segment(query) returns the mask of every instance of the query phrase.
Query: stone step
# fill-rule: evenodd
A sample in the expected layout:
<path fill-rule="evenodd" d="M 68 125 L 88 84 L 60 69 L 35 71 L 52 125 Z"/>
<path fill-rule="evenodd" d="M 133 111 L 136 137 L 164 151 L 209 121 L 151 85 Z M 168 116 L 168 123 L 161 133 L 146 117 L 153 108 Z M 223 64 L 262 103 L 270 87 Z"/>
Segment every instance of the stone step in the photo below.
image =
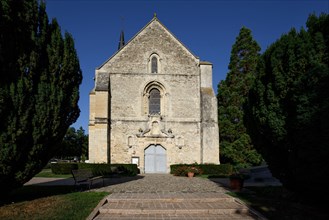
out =
<path fill-rule="evenodd" d="M 218 220 L 252 220 L 257 219 L 256 217 L 248 215 L 236 213 L 230 214 L 201 214 L 195 213 L 173 214 L 138 214 L 133 215 L 121 214 L 110 214 L 102 213 L 97 216 L 94 220 L 160 220 L 158 219 L 165 220 Z"/>
<path fill-rule="evenodd" d="M 180 200 L 201 200 L 208 199 L 216 201 L 223 200 L 229 200 L 234 201 L 233 197 L 229 196 L 223 192 L 209 192 L 187 193 L 181 193 L 183 192 L 171 193 L 167 192 L 165 193 L 114 193 L 110 194 L 107 198 L 107 200 L 111 201 L 128 200 L 144 200 L 142 201 L 151 200 L 151 201 L 158 200 L 173 200 L 171 199 Z"/>
<path fill-rule="evenodd" d="M 190 219 L 194 220 L 201 219 L 215 220 L 216 219 L 235 219 L 239 220 L 260 219 L 254 212 L 238 200 L 223 193 L 167 193 L 163 194 L 151 193 L 113 193 L 103 200 L 102 204 L 98 207 L 97 212 L 92 219 L 99 220 L 112 219 L 121 220 L 128 220 L 141 219 L 149 220 L 153 219 L 172 220 L 179 220 Z"/>
<path fill-rule="evenodd" d="M 233 202 L 234 200 L 234 198 L 203 198 L 201 202 L 200 199 L 201 198 L 192 198 L 187 200 L 189 200 L 189 202 L 201 203 L 208 202 L 220 202 L 218 203 Z M 162 202 L 169 202 L 178 203 L 186 201 L 186 199 L 180 198 L 163 198 L 155 199 L 143 198 L 139 198 L 141 199 L 137 199 L 141 202 L 145 202 L 145 203 L 157 201 Z M 132 199 L 127 199 L 123 198 L 121 199 L 110 200 L 107 202 L 126 202 L 135 201 Z"/>
<path fill-rule="evenodd" d="M 150 214 L 154 213 L 159 214 L 183 214 L 187 213 L 204 214 L 231 214 L 236 212 L 243 213 L 248 213 L 249 209 L 242 205 L 238 203 L 234 202 L 223 203 L 215 202 L 196 202 L 190 201 L 186 202 L 171 202 L 155 201 L 151 202 L 137 201 L 121 201 L 117 202 L 110 202 L 101 207 L 99 210 L 100 213 L 108 213 L 115 214 L 113 213 L 138 214 Z"/>

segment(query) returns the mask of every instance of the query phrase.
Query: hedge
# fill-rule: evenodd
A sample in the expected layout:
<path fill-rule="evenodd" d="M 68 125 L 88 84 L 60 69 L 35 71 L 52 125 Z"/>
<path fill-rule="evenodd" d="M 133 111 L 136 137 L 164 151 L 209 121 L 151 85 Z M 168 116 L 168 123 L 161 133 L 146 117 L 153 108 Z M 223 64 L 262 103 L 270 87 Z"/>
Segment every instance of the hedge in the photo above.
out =
<path fill-rule="evenodd" d="M 181 169 L 180 167 L 192 166 L 200 168 L 203 172 L 201 173 L 208 175 L 217 175 L 228 176 L 232 174 L 233 172 L 233 166 L 229 164 L 222 164 L 218 165 L 212 164 L 174 164 L 170 166 L 170 173 L 173 174 L 177 173 Z"/>
<path fill-rule="evenodd" d="M 137 175 L 139 173 L 139 169 L 138 169 L 136 164 L 102 164 L 82 163 L 52 163 L 51 165 L 51 169 L 54 174 L 71 174 L 71 170 L 74 169 L 91 169 L 93 173 L 93 175 L 100 175 L 104 176 L 111 175 L 113 174 L 115 169 L 122 171 L 122 175 L 133 176 Z"/>
<path fill-rule="evenodd" d="M 62 162 L 60 163 L 51 163 L 51 167 L 52 173 L 57 174 L 71 174 L 71 170 L 76 169 L 78 169 L 78 163 L 66 163 Z"/>

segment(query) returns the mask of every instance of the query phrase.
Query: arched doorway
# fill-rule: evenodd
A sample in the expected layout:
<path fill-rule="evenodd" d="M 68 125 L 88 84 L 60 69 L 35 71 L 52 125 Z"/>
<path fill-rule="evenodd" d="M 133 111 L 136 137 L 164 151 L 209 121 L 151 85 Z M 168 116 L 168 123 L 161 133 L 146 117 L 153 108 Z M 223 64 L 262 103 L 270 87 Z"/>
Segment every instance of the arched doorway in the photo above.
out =
<path fill-rule="evenodd" d="M 151 145 L 147 148 L 146 148 L 144 153 L 145 157 L 145 173 L 165 173 L 167 172 L 166 165 L 166 149 L 165 149 L 160 145 Z"/>

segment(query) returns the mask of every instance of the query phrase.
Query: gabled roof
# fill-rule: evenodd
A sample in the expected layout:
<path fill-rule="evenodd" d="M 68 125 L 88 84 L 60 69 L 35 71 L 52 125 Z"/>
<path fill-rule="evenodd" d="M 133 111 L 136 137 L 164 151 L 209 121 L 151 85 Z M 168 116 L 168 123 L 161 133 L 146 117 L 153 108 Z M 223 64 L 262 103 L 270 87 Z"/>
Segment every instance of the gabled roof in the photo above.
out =
<path fill-rule="evenodd" d="M 193 53 L 177 38 L 166 26 L 161 23 L 155 14 L 151 21 L 149 22 L 138 32 L 122 47 L 117 51 L 108 59 L 101 65 L 95 69 L 98 70 L 102 68 L 102 67 L 114 57 L 122 50 L 129 45 L 130 42 L 132 41 L 142 32 L 151 24 L 156 21 L 162 26 L 165 30 L 187 50 L 195 59 L 199 59 L 199 57 L 198 57 Z"/>

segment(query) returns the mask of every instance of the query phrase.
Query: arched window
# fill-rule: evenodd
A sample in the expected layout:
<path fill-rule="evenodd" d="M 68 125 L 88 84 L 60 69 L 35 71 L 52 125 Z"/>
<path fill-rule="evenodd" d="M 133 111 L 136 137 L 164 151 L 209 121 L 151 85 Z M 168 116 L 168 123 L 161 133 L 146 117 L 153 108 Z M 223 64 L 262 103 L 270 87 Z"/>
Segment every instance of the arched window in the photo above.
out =
<path fill-rule="evenodd" d="M 151 60 L 151 73 L 158 73 L 158 61 L 157 57 L 153 56 Z"/>
<path fill-rule="evenodd" d="M 158 89 L 154 88 L 152 89 L 151 89 L 149 97 L 149 114 L 153 115 L 156 114 L 160 114 L 161 98 L 160 91 Z"/>
<path fill-rule="evenodd" d="M 168 103 L 168 92 L 163 85 L 159 82 L 155 81 L 152 81 L 147 83 L 144 87 L 144 89 L 142 95 L 142 114 L 143 116 L 158 115 L 165 115 L 166 113 L 166 103 Z"/>

